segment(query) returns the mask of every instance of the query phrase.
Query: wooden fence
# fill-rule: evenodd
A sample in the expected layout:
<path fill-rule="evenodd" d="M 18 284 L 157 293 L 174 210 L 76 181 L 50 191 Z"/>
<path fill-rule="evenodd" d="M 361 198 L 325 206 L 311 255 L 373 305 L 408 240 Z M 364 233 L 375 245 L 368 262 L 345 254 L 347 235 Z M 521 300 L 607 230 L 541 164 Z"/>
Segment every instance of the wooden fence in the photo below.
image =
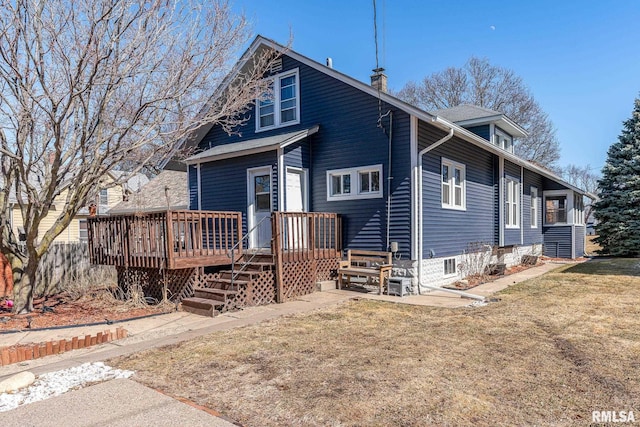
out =
<path fill-rule="evenodd" d="M 91 266 L 89 259 L 88 245 L 84 243 L 57 243 L 52 245 L 42 258 L 37 270 L 35 296 L 47 296 L 65 291 L 81 293 L 83 289 L 87 289 L 98 286 L 107 287 L 116 283 L 116 269 L 99 266 Z"/>

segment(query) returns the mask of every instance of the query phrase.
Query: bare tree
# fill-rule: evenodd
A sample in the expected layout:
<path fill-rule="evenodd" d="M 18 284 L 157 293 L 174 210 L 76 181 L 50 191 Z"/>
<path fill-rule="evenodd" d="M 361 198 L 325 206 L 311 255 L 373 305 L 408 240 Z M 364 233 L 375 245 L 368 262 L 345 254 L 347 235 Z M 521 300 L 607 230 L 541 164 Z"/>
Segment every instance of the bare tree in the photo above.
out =
<path fill-rule="evenodd" d="M 106 173 L 122 163 L 134 164 L 133 173 L 173 151 L 177 144 L 201 126 L 217 122 L 230 132 L 247 118 L 245 113 L 252 103 L 266 88 L 261 77 L 275 53 L 267 52 L 242 66 L 236 80 L 228 83 L 224 78 L 232 68 L 240 48 L 246 44 L 250 35 L 248 23 L 244 16 L 235 14 L 226 0 L 0 0 L 0 164 L 2 168 L 0 203 L 1 251 L 11 259 L 15 274 L 15 312 L 31 311 L 36 270 L 41 258 L 55 238 L 68 226 L 74 215 L 92 199 Z M 13 205 L 19 206 L 27 236 L 24 247 L 16 243 L 9 222 Z M 56 207 L 57 219 L 49 229 L 39 234 L 38 230 L 54 202 L 62 200 Z M 131 174 L 124 174 L 114 185 L 127 180 Z"/>
<path fill-rule="evenodd" d="M 593 169 L 589 164 L 583 167 L 571 164 L 561 169 L 561 175 L 567 182 L 575 186 L 584 190 L 594 196 L 598 193 L 598 182 L 600 178 L 600 174 L 591 170 Z M 595 200 L 587 197 L 585 201 L 584 210 L 584 218 L 586 223 L 593 212 Z"/>
<path fill-rule="evenodd" d="M 451 67 L 426 77 L 419 83 L 409 82 L 396 94 L 399 98 L 428 111 L 453 107 L 462 104 L 472 104 L 502 112 L 524 128 L 529 133 L 528 137 L 521 139 L 515 147 L 516 153 L 526 159 L 553 168 L 561 153 L 553 125 L 519 76 L 511 70 L 489 64 L 487 59 L 472 57 L 462 68 Z"/>

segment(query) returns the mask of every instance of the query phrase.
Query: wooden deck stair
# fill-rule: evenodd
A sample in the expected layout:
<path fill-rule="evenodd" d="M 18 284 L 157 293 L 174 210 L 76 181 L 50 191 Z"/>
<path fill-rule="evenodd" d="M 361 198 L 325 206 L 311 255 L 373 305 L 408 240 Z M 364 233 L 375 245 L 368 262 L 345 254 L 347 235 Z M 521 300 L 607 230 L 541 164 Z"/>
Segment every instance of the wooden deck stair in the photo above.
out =
<path fill-rule="evenodd" d="M 222 312 L 236 310 L 242 308 L 242 304 L 238 304 L 236 300 L 240 289 L 250 290 L 256 277 L 260 272 L 267 270 L 273 270 L 275 266 L 272 255 L 260 254 L 258 255 L 245 255 L 242 261 L 235 265 L 235 270 L 221 270 L 218 277 L 208 281 L 206 287 L 199 287 L 194 289 L 194 297 L 182 299 L 182 309 L 187 312 L 205 316 L 213 317 Z"/>

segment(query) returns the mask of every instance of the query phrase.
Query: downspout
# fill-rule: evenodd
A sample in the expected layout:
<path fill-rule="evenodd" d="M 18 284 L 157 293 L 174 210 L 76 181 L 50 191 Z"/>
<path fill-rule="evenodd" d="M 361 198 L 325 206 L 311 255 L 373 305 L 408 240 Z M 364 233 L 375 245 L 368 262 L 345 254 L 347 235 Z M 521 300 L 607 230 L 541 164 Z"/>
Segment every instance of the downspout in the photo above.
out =
<path fill-rule="evenodd" d="M 423 197 L 422 172 L 423 156 L 446 142 L 454 136 L 454 128 L 450 128 L 449 133 L 439 140 L 425 148 L 418 153 L 418 172 L 417 181 L 418 195 L 418 288 L 418 294 L 421 294 L 421 288 L 427 288 L 427 289 L 447 292 L 459 295 L 463 297 L 484 301 L 484 297 L 460 291 L 426 285 L 422 284 L 423 271 L 422 267 L 423 251 L 423 224 L 424 220 L 423 215 Z"/>
<path fill-rule="evenodd" d="M 193 166 L 196 168 L 197 186 L 196 193 L 197 191 L 197 208 L 198 210 L 202 210 L 202 195 L 201 174 L 201 163 L 198 163 Z"/>
<path fill-rule="evenodd" d="M 391 204 L 391 183 L 393 178 L 392 173 L 392 146 L 393 124 L 393 113 L 390 109 L 387 113 L 379 118 L 379 125 L 382 129 L 385 134 L 387 133 L 382 125 L 381 121 L 385 116 L 389 115 L 388 149 L 388 166 L 387 189 L 387 207 L 386 230 L 386 249 L 390 251 L 390 226 Z"/>

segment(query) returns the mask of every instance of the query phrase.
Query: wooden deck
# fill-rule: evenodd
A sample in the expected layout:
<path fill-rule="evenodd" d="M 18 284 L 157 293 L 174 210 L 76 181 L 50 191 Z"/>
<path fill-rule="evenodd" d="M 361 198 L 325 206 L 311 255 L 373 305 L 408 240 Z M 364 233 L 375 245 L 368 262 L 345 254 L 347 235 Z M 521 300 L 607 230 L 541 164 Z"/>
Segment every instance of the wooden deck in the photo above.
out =
<path fill-rule="evenodd" d="M 181 210 L 91 218 L 88 222 L 89 251 L 91 263 L 127 267 L 139 267 L 161 269 L 178 269 L 231 264 L 230 250 L 242 237 L 242 217 L 240 212 L 192 211 Z"/>
<path fill-rule="evenodd" d="M 315 291 L 317 282 L 335 279 L 341 256 L 342 224 L 339 214 L 307 212 L 303 213 L 273 212 L 271 218 L 272 234 L 270 250 L 247 250 L 248 234 L 242 235 L 242 216 L 239 212 L 186 211 L 165 211 L 161 212 L 91 218 L 88 223 L 90 263 L 115 266 L 118 273 L 118 284 L 125 296 L 133 286 L 142 286 L 146 295 L 161 300 L 185 301 L 183 306 L 211 315 L 215 312 L 255 305 L 286 301 Z M 207 273 L 202 267 L 226 266 Z M 203 296 L 212 296 L 208 303 Z"/>

